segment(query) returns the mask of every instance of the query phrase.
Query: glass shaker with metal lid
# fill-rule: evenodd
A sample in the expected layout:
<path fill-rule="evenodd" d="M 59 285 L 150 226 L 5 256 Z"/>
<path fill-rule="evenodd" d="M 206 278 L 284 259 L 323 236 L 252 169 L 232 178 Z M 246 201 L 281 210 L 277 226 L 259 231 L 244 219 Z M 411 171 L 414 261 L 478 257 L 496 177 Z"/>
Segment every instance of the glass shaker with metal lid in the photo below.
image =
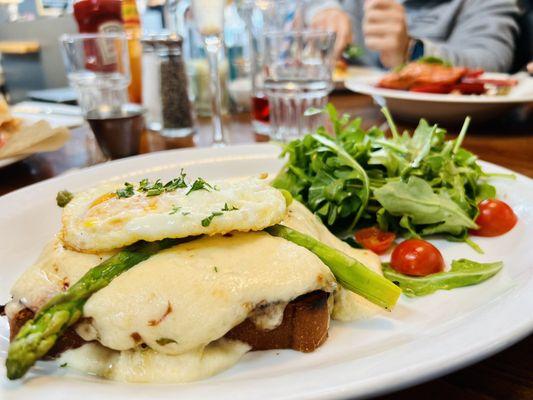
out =
<path fill-rule="evenodd" d="M 188 87 L 187 76 L 182 54 L 182 38 L 177 35 L 155 35 L 142 38 L 143 52 L 143 63 L 142 67 L 143 75 L 143 105 L 147 109 L 146 118 L 146 125 L 149 130 L 158 131 L 161 135 L 174 138 L 187 137 L 194 134 L 194 122 Z"/>

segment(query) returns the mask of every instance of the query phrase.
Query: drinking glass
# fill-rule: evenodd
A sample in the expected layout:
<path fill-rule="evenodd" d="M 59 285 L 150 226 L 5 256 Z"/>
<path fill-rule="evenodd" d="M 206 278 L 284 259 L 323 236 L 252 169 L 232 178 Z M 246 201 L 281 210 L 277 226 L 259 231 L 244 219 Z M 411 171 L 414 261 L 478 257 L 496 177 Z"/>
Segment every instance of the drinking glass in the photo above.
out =
<path fill-rule="evenodd" d="M 77 95 L 79 105 L 85 118 L 89 123 L 104 154 L 111 158 L 120 158 L 139 153 L 140 139 L 144 124 L 143 118 L 144 108 L 133 104 L 128 104 L 128 93 L 127 89 L 130 82 L 130 72 L 127 37 L 123 34 L 117 33 L 101 33 L 97 34 L 68 34 L 60 37 L 60 46 L 70 86 L 74 89 Z"/>
<path fill-rule="evenodd" d="M 212 114 L 213 134 L 213 145 L 218 146 L 227 145 L 222 121 L 222 95 L 221 84 L 218 61 L 218 57 L 223 44 L 224 11 L 226 0 L 192 0 L 192 8 L 194 20 L 201 35 L 208 59 L 209 64 Z"/>
<path fill-rule="evenodd" d="M 250 67 L 251 85 L 251 113 L 253 130 L 257 134 L 270 136 L 270 114 L 268 100 L 264 92 L 261 70 L 263 65 L 264 36 L 259 33 L 267 33 L 271 31 L 289 31 L 302 29 L 303 17 L 301 0 L 236 0 L 238 13 L 245 24 L 247 38 L 248 62 Z"/>
<path fill-rule="evenodd" d="M 268 98 L 270 110 L 271 137 L 276 140 L 289 141 L 315 129 L 322 122 L 321 113 L 305 117 L 304 112 L 309 108 L 323 108 L 327 103 L 329 94 L 332 89 L 333 48 L 335 40 L 335 34 L 331 32 L 307 31 L 279 31 L 265 33 L 264 43 L 265 47 L 263 73 L 265 92 Z"/>

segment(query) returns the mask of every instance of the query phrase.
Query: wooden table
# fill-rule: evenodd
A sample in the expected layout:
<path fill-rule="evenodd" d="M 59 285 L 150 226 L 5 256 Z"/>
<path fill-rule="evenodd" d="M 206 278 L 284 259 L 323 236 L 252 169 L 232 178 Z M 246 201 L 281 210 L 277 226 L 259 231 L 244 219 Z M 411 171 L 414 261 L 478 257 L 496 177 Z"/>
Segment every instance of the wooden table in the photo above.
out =
<path fill-rule="evenodd" d="M 388 400 L 439 399 L 485 400 L 500 399 L 533 399 L 533 335 L 504 351 L 472 366 L 430 382 L 379 398 Z M 472 126 L 464 143 L 465 147 L 479 155 L 482 159 L 499 164 L 533 178 L 533 115 L 531 111 L 517 115 L 482 126 Z M 0 169 L 0 195 L 28 185 L 58 175 L 71 169 L 80 168 L 102 162 L 103 158 L 88 127 L 73 129 L 72 139 L 65 147 L 56 152 L 35 155 L 13 165 Z M 368 97 L 344 93 L 333 95 L 332 100 L 340 111 L 363 116 L 366 126 L 383 124 L 384 119 Z M 248 143 L 266 139 L 252 134 L 247 113 L 227 118 L 226 124 L 231 143 Z M 145 133 L 142 142 L 142 152 L 148 152 L 193 145 L 192 141 L 173 141 L 165 140 L 155 134 Z M 194 143 L 199 146 L 209 145 L 210 120 L 201 120 L 199 124 L 199 130 Z M 458 128 L 448 129 L 456 133 Z M 401 127 L 413 127 L 406 124 Z"/>

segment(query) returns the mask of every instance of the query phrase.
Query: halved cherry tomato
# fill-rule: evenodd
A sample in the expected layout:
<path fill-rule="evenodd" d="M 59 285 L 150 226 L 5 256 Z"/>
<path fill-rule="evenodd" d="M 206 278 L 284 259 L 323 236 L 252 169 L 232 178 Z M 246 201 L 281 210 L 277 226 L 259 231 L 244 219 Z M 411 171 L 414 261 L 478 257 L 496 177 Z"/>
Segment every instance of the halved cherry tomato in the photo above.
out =
<path fill-rule="evenodd" d="M 493 199 L 487 199 L 480 202 L 478 206 L 479 210 L 479 215 L 475 221 L 479 228 L 470 232 L 475 235 L 489 237 L 498 236 L 508 232 L 516 225 L 518 219 L 510 206 L 501 200 Z"/>
<path fill-rule="evenodd" d="M 422 84 L 411 87 L 410 91 L 414 92 L 427 93 L 446 94 L 449 93 L 453 90 L 454 86 L 450 84 L 444 83 L 425 83 L 427 84 Z"/>
<path fill-rule="evenodd" d="M 358 230 L 355 234 L 355 240 L 365 248 L 373 251 L 379 254 L 386 252 L 390 248 L 394 241 L 396 237 L 395 233 L 389 232 L 385 232 L 376 227 L 371 227 Z"/>
<path fill-rule="evenodd" d="M 439 250 L 429 242 L 419 239 L 409 239 L 399 244 L 393 251 L 391 258 L 390 266 L 397 271 L 407 275 L 420 276 L 424 276 L 435 273 L 442 272 L 445 267 L 444 260 Z"/>

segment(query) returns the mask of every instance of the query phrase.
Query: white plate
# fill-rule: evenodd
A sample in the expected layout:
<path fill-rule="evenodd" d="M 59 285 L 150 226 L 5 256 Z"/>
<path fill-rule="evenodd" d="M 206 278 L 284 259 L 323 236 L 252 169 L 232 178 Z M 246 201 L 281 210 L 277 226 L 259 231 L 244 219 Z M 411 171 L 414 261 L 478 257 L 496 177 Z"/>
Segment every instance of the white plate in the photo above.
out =
<path fill-rule="evenodd" d="M 430 122 L 451 123 L 461 123 L 466 115 L 470 115 L 476 121 L 486 120 L 496 118 L 508 111 L 524 103 L 533 102 L 533 79 L 526 74 L 514 76 L 519 82 L 508 95 L 499 96 L 442 94 L 420 93 L 380 88 L 376 86 L 383 74 L 374 74 L 366 76 L 359 76 L 349 79 L 345 82 L 346 88 L 352 91 L 373 96 L 377 103 L 388 107 L 393 115 L 409 120 L 418 121 L 420 117 L 420 110 L 424 110 L 424 115 Z M 486 78 L 495 77 L 509 77 L 505 74 L 485 74 Z"/>
<path fill-rule="evenodd" d="M 437 293 L 426 297 L 414 299 L 402 298 L 394 312 L 366 320 L 348 324 L 332 323 L 329 340 L 315 352 L 306 354 L 290 351 L 250 352 L 234 367 L 218 376 L 199 382 L 182 385 L 137 385 L 112 382 L 76 373 L 66 368 L 59 369 L 52 363 L 39 363 L 39 368 L 21 382 L 6 382 L 3 364 L 0 368 L 0 399 L 56 400 L 62 398 L 105 399 L 322 399 L 356 397 L 385 392 L 429 379 L 474 362 L 512 344 L 533 330 L 533 253 L 530 239 L 533 235 L 533 185 L 531 180 L 519 175 L 516 180 L 500 180 L 496 182 L 501 196 L 512 206 L 519 217 L 519 224 L 508 234 L 499 238 L 475 239 L 487 252 L 480 256 L 464 244 L 436 241 L 447 261 L 461 257 L 482 261 L 504 260 L 506 266 L 498 275 L 481 285 Z M 60 227 L 60 210 L 55 204 L 55 193 L 61 189 L 77 190 L 111 179 L 134 181 L 146 177 L 174 177 L 182 166 L 192 177 L 201 176 L 209 179 L 250 175 L 266 171 L 275 175 L 282 163 L 278 158 L 279 148 L 272 145 L 247 145 L 222 148 L 178 150 L 133 157 L 78 171 L 33 185 L 0 198 L 0 274 L 0 303 L 9 300 L 8 290 L 20 274 L 35 260 L 43 246 Z M 6 320 L 2 317 L 0 324 L 0 354 L 6 355 L 8 328 Z M 502 168 L 484 163 L 491 172 L 507 172 Z"/>
<path fill-rule="evenodd" d="M 24 101 L 11 107 L 11 112 L 15 117 L 23 119 L 27 123 L 34 123 L 41 120 L 45 120 L 54 128 L 63 126 L 68 128 L 72 128 L 80 126 L 84 123 L 80 107 L 71 105 L 32 101 Z"/>
<path fill-rule="evenodd" d="M 10 165 L 23 159 L 29 156 L 30 155 L 20 155 L 18 156 L 1 159 L 0 160 L 0 168 Z"/>

